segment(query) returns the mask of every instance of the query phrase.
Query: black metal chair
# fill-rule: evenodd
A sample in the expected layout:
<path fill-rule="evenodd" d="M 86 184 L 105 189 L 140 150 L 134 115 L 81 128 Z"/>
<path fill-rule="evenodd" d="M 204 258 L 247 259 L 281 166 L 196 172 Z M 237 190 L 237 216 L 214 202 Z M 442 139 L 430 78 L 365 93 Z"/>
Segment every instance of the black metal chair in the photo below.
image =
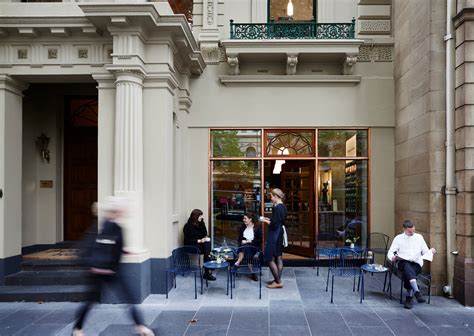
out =
<path fill-rule="evenodd" d="M 244 257 L 242 261 L 239 266 L 235 266 L 230 269 L 230 274 L 231 300 L 233 297 L 233 288 L 235 288 L 236 276 L 240 274 L 245 275 L 259 275 L 259 299 L 261 299 L 262 279 L 262 264 L 263 254 L 261 250 L 253 246 L 240 246 L 236 251 L 236 255 L 238 256 L 240 252 L 244 252 Z"/>
<path fill-rule="evenodd" d="M 318 235 L 315 238 L 313 255 L 314 261 L 313 270 L 316 266 L 317 270 L 317 276 L 319 276 L 319 269 L 321 265 L 321 257 L 328 259 L 330 255 L 335 253 L 337 248 L 337 239 L 331 235 L 332 236 L 328 236 L 330 240 L 320 240 Z"/>
<path fill-rule="evenodd" d="M 327 278 L 326 288 L 326 292 L 328 291 L 329 279 L 331 274 L 331 303 L 333 303 L 334 279 L 336 277 L 353 278 L 353 293 L 355 290 L 355 281 L 357 277 L 359 281 L 364 281 L 363 277 L 362 272 L 359 265 L 360 261 L 360 255 L 359 253 L 343 249 L 338 249 L 336 253 L 329 255 L 329 266 Z M 360 291 L 360 303 L 362 303 L 363 295 L 362 291 Z"/>
<path fill-rule="evenodd" d="M 404 281 L 402 272 L 396 267 L 396 263 L 392 262 L 389 261 L 388 263 L 390 270 L 388 275 L 389 279 L 387 289 L 391 291 L 392 281 L 392 276 L 394 275 L 400 278 L 400 304 L 404 303 L 403 302 L 403 285 Z M 418 273 L 418 278 L 426 283 L 428 288 L 427 287 L 428 295 L 428 304 L 430 304 L 431 300 L 431 285 L 432 277 L 430 272 L 422 271 L 419 275 Z M 421 292 L 421 287 L 420 290 Z"/>
<path fill-rule="evenodd" d="M 377 232 L 373 232 L 369 234 L 367 247 L 368 245 L 368 250 L 372 250 L 375 259 L 375 255 L 382 255 L 384 259 L 385 262 L 386 258 L 386 255 L 388 251 L 388 247 L 390 238 L 388 235 L 381 233 Z"/>
<path fill-rule="evenodd" d="M 165 275 L 166 279 L 165 281 L 166 285 L 166 298 L 168 298 L 168 279 L 169 273 L 173 273 L 174 288 L 176 288 L 176 274 L 178 273 L 183 275 L 191 273 L 194 273 L 195 291 L 195 299 L 197 299 L 197 277 L 198 273 L 201 283 L 201 295 L 203 292 L 203 285 L 200 252 L 199 248 L 192 246 L 184 246 L 174 249 L 172 252 L 172 263 L 170 267 L 166 269 Z"/>

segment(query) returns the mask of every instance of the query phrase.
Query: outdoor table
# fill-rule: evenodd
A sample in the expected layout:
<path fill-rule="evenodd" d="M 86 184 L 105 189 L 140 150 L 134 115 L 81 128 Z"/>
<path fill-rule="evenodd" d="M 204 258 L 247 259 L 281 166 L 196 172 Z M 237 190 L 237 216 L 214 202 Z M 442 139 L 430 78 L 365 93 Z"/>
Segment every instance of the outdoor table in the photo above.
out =
<path fill-rule="evenodd" d="M 229 276 L 230 266 L 229 262 L 223 261 L 225 262 L 220 262 L 220 263 L 214 260 L 210 261 L 208 261 L 203 264 L 203 268 L 206 269 L 213 270 L 226 269 L 227 280 L 226 295 L 228 295 L 229 291 Z M 206 287 L 208 287 L 208 281 L 206 278 Z"/>
<path fill-rule="evenodd" d="M 384 274 L 390 271 L 389 268 L 383 266 L 384 265 L 370 264 L 364 264 L 361 266 L 362 276 L 361 281 L 362 283 L 361 288 L 362 294 L 362 298 L 365 299 L 364 284 L 364 274 L 368 272 L 372 274 Z M 392 295 L 391 286 L 390 287 L 389 295 L 390 299 L 392 299 Z M 380 266 L 382 266 L 383 267 L 381 269 Z"/>

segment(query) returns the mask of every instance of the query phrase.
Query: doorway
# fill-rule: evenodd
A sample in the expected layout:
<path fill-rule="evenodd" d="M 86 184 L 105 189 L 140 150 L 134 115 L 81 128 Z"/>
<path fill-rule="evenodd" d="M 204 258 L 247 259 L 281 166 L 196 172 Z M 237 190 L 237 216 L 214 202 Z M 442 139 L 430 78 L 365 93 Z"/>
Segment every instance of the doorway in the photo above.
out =
<path fill-rule="evenodd" d="M 266 160 L 265 165 L 264 174 L 265 178 L 264 209 L 265 216 L 270 216 L 272 207 L 269 194 L 272 188 L 280 188 L 286 192 L 286 196 L 284 202 L 288 210 L 288 214 L 285 226 L 288 236 L 288 246 L 284 252 L 307 257 L 312 257 L 313 255 L 315 232 L 314 233 L 315 209 L 314 176 L 315 176 L 315 164 L 314 160 Z"/>
<path fill-rule="evenodd" d="M 79 97 L 66 97 L 65 102 L 64 135 L 64 240 L 79 240 L 87 230 L 97 232 L 97 222 L 92 213 L 92 204 L 97 201 L 98 139 L 98 101 L 97 96 L 81 96 Z"/>

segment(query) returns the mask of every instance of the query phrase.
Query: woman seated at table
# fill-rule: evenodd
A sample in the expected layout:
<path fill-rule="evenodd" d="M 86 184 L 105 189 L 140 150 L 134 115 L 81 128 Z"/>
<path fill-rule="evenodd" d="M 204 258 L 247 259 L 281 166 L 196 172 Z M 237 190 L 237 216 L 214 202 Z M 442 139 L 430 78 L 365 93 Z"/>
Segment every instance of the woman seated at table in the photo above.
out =
<path fill-rule="evenodd" d="M 194 209 L 191 213 L 189 218 L 183 229 L 184 237 L 184 245 L 189 246 L 193 246 L 197 247 L 200 251 L 204 258 L 204 262 L 211 260 L 210 256 L 211 248 L 210 240 L 204 220 L 203 212 L 198 209 Z M 204 273 L 202 278 L 212 281 L 217 280 L 207 268 Z"/>
<path fill-rule="evenodd" d="M 259 249 L 261 248 L 262 236 L 262 232 L 260 227 L 258 227 L 258 219 L 257 215 L 253 212 L 248 211 L 243 218 L 243 223 L 239 230 L 239 234 L 238 243 L 239 247 L 253 246 Z M 251 253 L 249 249 L 244 248 L 240 250 L 238 258 L 234 265 L 235 267 L 239 267 L 246 253 Z M 258 281 L 256 274 L 251 274 L 251 280 Z"/>

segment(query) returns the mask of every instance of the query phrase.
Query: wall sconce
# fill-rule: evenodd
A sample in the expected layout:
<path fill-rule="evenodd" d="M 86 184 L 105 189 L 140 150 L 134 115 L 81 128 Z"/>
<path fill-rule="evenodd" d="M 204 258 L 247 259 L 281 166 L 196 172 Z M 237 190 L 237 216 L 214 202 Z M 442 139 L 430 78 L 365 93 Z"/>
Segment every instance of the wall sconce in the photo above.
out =
<path fill-rule="evenodd" d="M 292 0 L 289 0 L 287 6 L 287 16 L 292 17 L 293 17 L 294 13 L 294 8 L 292 2 Z"/>
<path fill-rule="evenodd" d="M 43 133 L 37 138 L 36 143 L 40 152 L 42 159 L 47 161 L 45 162 L 49 163 L 50 161 L 50 152 L 48 148 L 50 140 L 50 138 Z"/>

